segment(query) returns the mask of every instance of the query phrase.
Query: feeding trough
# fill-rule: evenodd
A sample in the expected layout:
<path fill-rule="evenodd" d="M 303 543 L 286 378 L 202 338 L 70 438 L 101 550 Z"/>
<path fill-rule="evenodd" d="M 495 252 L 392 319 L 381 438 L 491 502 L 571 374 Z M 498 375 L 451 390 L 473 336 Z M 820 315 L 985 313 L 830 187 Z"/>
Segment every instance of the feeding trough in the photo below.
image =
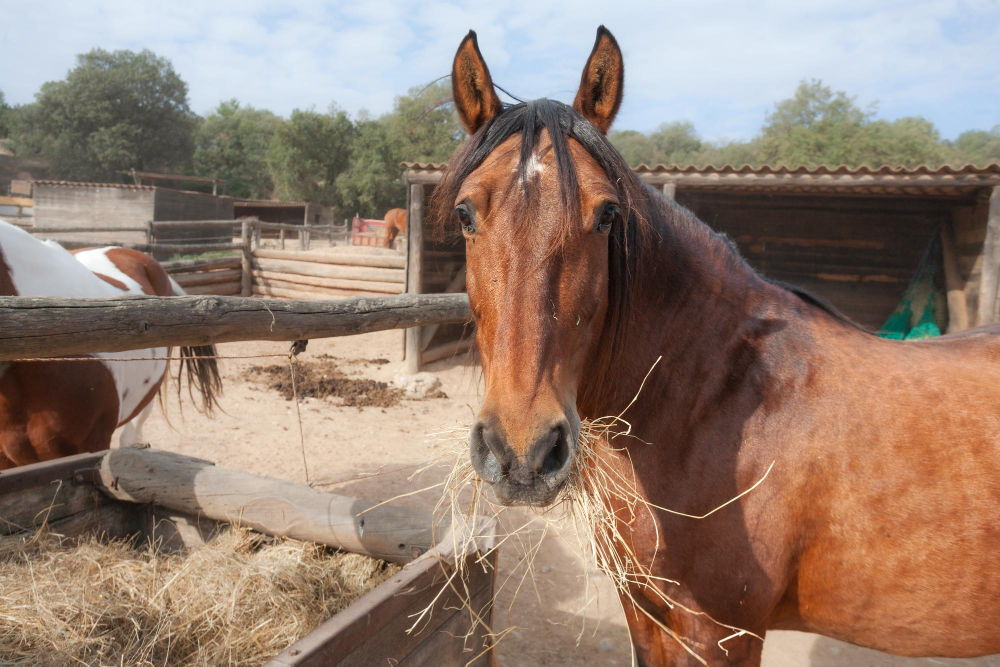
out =
<path fill-rule="evenodd" d="M 228 470 L 203 460 L 150 449 L 123 448 L 99 453 L 79 455 L 0 472 L 0 539 L 8 543 L 0 555 L 8 559 L 15 541 L 42 531 L 82 542 L 99 535 L 102 540 L 132 539 L 134 544 L 156 543 L 158 551 L 179 554 L 195 552 L 231 523 L 266 535 L 305 541 L 375 558 L 403 567 L 363 596 L 270 659 L 269 667 L 390 664 L 412 667 L 419 665 L 491 665 L 495 659 L 488 649 L 490 602 L 494 596 L 496 551 L 481 561 L 476 553 L 454 554 L 455 541 L 439 532 L 436 545 L 430 514 L 321 492 L 305 485 Z M 445 584 L 455 572 L 457 559 L 466 559 L 461 581 Z M 488 525 L 478 544 L 484 548 L 493 543 L 492 527 Z M 0 643 L 0 661 L 6 648 Z"/>

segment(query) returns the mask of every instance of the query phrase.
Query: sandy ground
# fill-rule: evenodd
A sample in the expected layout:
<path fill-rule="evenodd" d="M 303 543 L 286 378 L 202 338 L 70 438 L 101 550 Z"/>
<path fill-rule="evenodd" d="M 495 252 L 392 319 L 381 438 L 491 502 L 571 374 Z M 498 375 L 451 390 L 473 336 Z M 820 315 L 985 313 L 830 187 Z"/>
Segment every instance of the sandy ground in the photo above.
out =
<path fill-rule="evenodd" d="M 306 458 L 313 482 L 322 489 L 377 502 L 440 481 L 442 470 L 432 470 L 415 479 L 408 479 L 417 467 L 435 458 L 447 446 L 433 435 L 450 426 L 468 423 L 480 400 L 479 374 L 459 360 L 446 360 L 428 368 L 441 378 L 447 398 L 407 400 L 388 408 L 338 406 L 332 399 L 305 399 L 301 405 Z M 506 582 L 498 597 L 493 619 L 496 629 L 514 627 L 498 647 L 500 663 L 506 667 L 574 665 L 630 665 L 630 650 L 624 616 L 611 585 L 604 575 L 583 563 L 575 551 L 572 529 L 550 530 L 541 541 L 534 562 L 534 577 L 523 578 L 523 545 L 510 544 L 501 549 L 500 576 Z M 305 481 L 295 405 L 268 388 L 243 380 L 244 371 L 252 366 L 285 363 L 277 359 L 223 361 L 225 413 L 211 420 L 197 413 L 186 399 L 183 417 L 172 393 L 168 406 L 169 422 L 157 408 L 147 423 L 144 436 L 155 447 L 212 460 L 230 468 L 297 481 Z M 1000 657 L 971 660 L 901 659 L 806 633 L 772 632 L 764 643 L 764 666 L 773 667 L 868 665 L 883 667 L 915 667 L 919 665 L 968 665 L 1000 667 Z M 389 381 L 402 367 L 402 332 L 396 331 L 311 342 L 300 359 L 304 364 L 321 354 L 331 354 L 348 375 Z M 220 355 L 286 354 L 286 343 L 239 343 L 220 346 Z M 438 496 L 434 490 L 396 500 L 400 504 L 432 510 Z M 529 520 L 529 514 L 516 510 L 513 519 Z M 379 357 L 390 360 L 385 364 L 363 363 Z"/>

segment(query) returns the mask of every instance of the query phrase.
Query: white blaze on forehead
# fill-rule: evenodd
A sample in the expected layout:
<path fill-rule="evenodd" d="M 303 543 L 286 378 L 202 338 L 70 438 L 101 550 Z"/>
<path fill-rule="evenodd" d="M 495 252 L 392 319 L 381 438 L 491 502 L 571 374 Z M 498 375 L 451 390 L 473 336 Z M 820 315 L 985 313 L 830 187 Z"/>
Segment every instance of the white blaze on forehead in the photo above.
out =
<path fill-rule="evenodd" d="M 525 163 L 524 176 L 527 181 L 542 174 L 545 168 L 545 166 L 537 151 L 531 154 Z M 519 170 L 516 165 L 512 171 L 515 173 Z"/>

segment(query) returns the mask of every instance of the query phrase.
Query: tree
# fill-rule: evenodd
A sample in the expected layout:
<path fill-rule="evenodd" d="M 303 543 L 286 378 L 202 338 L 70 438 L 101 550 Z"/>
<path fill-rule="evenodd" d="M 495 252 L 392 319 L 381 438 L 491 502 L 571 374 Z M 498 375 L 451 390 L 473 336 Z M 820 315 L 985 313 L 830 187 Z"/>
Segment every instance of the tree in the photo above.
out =
<path fill-rule="evenodd" d="M 402 178 L 402 161 L 445 162 L 465 136 L 452 104 L 450 86 L 446 83 L 437 83 L 423 88 L 412 88 L 407 95 L 397 97 L 392 111 L 375 120 L 362 113 L 357 121 L 350 167 L 338 179 L 337 184 L 348 210 L 370 217 L 382 217 L 388 209 L 405 206 L 406 194 Z"/>
<path fill-rule="evenodd" d="M 268 198 L 274 189 L 274 184 L 267 164 L 266 153 L 275 134 L 284 121 L 280 117 L 267 110 L 259 110 L 249 106 L 243 107 L 233 99 L 221 103 L 199 126 L 196 132 L 194 162 L 196 173 L 205 176 L 215 176 L 227 179 L 226 190 L 229 195 L 253 198 Z"/>
<path fill-rule="evenodd" d="M 9 136 L 10 130 L 10 110 L 5 101 L 4 91 L 0 90 L 0 138 L 5 138 Z"/>
<path fill-rule="evenodd" d="M 279 199 L 308 201 L 340 209 L 344 202 L 336 185 L 337 177 L 348 168 L 351 157 L 351 146 L 356 130 L 347 114 L 332 105 L 327 114 L 314 111 L 295 110 L 288 121 L 278 126 L 272 138 L 266 154 L 266 162 L 275 187 L 274 196 Z"/>
<path fill-rule="evenodd" d="M 18 153 L 38 154 L 47 159 L 54 173 L 63 178 L 82 180 L 112 181 L 120 179 L 119 171 L 131 168 L 150 171 L 177 171 L 189 168 L 194 147 L 193 134 L 197 118 L 189 108 L 186 85 L 168 61 L 147 50 L 139 52 L 95 49 L 78 57 L 76 66 L 63 81 L 45 83 L 30 106 L 15 123 L 14 146 Z"/>
<path fill-rule="evenodd" d="M 864 125 L 873 117 L 874 109 L 865 110 L 858 107 L 854 99 L 841 92 L 835 92 L 817 80 L 800 83 L 793 97 L 777 103 L 774 110 L 766 116 L 761 135 L 761 157 L 766 164 L 794 166 L 803 165 L 814 167 L 821 165 L 837 165 L 857 163 L 859 151 L 863 145 Z"/>
<path fill-rule="evenodd" d="M 967 131 L 961 134 L 954 143 L 954 147 L 957 154 L 956 162 L 965 163 L 970 163 L 982 166 L 992 162 L 1000 163 L 1000 124 L 993 126 L 991 131 L 975 130 Z"/>

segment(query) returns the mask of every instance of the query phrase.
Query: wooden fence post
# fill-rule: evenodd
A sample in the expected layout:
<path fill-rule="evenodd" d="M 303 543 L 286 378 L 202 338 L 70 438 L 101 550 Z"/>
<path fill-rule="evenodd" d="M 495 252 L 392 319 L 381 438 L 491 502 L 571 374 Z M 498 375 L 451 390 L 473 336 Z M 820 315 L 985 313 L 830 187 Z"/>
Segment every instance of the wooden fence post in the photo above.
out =
<path fill-rule="evenodd" d="M 996 313 L 998 290 L 998 279 L 1000 279 L 1000 186 L 994 186 L 990 197 L 985 239 L 983 245 L 983 255 L 977 319 L 977 327 L 996 321 Z"/>
<path fill-rule="evenodd" d="M 946 333 L 956 333 L 969 328 L 969 324 L 966 297 L 963 283 L 959 272 L 952 225 L 950 221 L 944 221 L 939 230 L 942 247 L 942 253 L 948 308 L 948 323 Z"/>
<path fill-rule="evenodd" d="M 279 230 L 280 249 L 284 250 L 285 248 L 285 229 L 283 228 Z"/>
<path fill-rule="evenodd" d="M 146 244 L 153 244 L 155 239 L 155 235 L 152 221 L 146 221 Z"/>
<path fill-rule="evenodd" d="M 261 226 L 258 224 L 252 224 L 252 231 L 253 249 L 258 249 L 261 245 Z"/>
<path fill-rule="evenodd" d="M 241 231 L 242 248 L 241 277 L 241 296 L 246 297 L 250 297 L 252 293 L 251 283 L 252 275 L 252 232 L 251 221 L 243 219 Z"/>
<path fill-rule="evenodd" d="M 407 257 L 407 292 L 411 294 L 422 294 L 422 259 L 424 240 L 423 218 L 424 212 L 424 192 L 422 184 L 410 184 L 410 198 L 407 225 L 408 252 Z M 420 327 L 406 328 L 405 351 L 406 372 L 411 374 L 419 372 L 421 364 L 421 335 L 422 331 Z"/>
<path fill-rule="evenodd" d="M 676 183 L 665 183 L 662 187 L 662 191 L 666 197 L 672 200 L 676 200 Z"/>

